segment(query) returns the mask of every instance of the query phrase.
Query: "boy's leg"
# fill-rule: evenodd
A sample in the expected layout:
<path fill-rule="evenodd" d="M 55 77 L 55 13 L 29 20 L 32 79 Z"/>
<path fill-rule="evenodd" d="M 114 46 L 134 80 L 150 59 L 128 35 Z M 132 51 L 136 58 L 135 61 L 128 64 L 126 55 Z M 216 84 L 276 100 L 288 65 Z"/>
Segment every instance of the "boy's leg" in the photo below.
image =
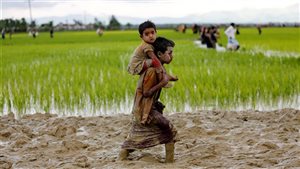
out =
<path fill-rule="evenodd" d="M 167 163 L 173 163 L 174 161 L 174 142 L 170 142 L 170 143 L 165 144 L 165 154 L 166 152 L 165 161 Z"/>
<path fill-rule="evenodd" d="M 177 132 L 176 130 L 170 121 L 163 116 L 162 114 L 155 110 L 152 110 L 152 114 L 153 118 L 152 120 L 153 124 L 157 125 L 160 129 L 164 131 L 164 137 L 168 138 L 169 142 L 165 144 L 165 152 L 166 156 L 165 161 L 166 163 L 170 163 L 174 162 L 174 145 L 176 138 Z"/>
<path fill-rule="evenodd" d="M 142 72 L 147 69 L 147 68 L 152 67 L 152 59 L 146 59 L 143 63 L 143 68 Z"/>

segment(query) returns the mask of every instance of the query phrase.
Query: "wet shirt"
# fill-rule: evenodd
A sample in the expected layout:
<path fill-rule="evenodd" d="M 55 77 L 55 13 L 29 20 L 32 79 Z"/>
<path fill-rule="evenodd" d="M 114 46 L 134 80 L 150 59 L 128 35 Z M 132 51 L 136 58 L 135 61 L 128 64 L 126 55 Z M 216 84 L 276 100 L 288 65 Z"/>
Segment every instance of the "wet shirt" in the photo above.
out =
<path fill-rule="evenodd" d="M 136 121 L 141 122 L 141 121 L 146 122 L 147 120 L 153 104 L 156 100 L 158 100 L 160 94 L 160 90 L 155 92 L 152 96 L 148 97 L 144 97 L 143 95 L 143 91 L 151 89 L 154 86 L 160 82 L 160 74 L 161 74 L 159 70 L 154 68 L 149 68 L 142 74 L 141 74 L 136 91 L 132 113 L 133 113 Z"/>

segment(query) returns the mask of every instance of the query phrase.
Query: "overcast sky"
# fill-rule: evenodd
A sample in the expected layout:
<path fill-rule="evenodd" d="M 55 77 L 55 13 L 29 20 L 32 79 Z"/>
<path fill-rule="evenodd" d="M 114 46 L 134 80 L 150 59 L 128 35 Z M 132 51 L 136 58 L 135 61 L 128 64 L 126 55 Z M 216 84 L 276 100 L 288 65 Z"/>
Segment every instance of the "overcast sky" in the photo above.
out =
<path fill-rule="evenodd" d="M 32 14 L 33 18 L 49 17 L 73 15 L 91 15 L 99 17 L 106 15 L 127 16 L 144 18 L 151 17 L 179 17 L 191 15 L 199 15 L 214 11 L 227 11 L 244 10 L 252 9 L 250 10 L 264 9 L 285 8 L 292 5 L 297 5 L 299 10 L 299 0 L 31 0 Z M 13 18 L 18 19 L 24 17 L 29 19 L 29 7 L 28 0 L 1 0 L 1 19 L 8 18 Z"/>

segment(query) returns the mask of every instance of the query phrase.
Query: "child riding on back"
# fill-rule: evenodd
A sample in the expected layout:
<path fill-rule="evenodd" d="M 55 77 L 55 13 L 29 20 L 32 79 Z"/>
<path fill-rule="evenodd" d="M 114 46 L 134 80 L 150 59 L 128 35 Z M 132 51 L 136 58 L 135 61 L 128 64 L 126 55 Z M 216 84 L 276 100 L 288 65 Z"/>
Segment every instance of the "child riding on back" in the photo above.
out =
<path fill-rule="evenodd" d="M 143 41 L 135 50 L 127 69 L 130 74 L 135 75 L 139 75 L 148 68 L 150 67 L 154 67 L 158 70 L 162 72 L 163 72 L 163 78 L 166 82 L 166 84 L 169 80 L 174 81 L 178 80 L 177 77 L 174 77 L 170 75 L 167 75 L 165 69 L 161 64 L 154 52 L 153 42 L 154 43 L 156 39 L 156 33 L 157 33 L 155 24 L 150 21 L 146 21 L 139 25 L 139 34 Z"/>

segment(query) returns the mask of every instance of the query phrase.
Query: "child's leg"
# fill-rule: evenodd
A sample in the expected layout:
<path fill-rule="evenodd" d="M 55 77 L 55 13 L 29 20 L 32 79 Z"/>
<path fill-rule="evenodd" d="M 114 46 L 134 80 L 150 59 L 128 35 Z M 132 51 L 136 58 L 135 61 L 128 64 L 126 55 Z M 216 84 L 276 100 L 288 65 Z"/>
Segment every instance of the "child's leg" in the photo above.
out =
<path fill-rule="evenodd" d="M 152 59 L 146 59 L 143 64 L 143 68 L 142 72 L 146 70 L 147 68 L 152 67 Z"/>
<path fill-rule="evenodd" d="M 174 142 L 170 142 L 170 143 L 165 144 L 165 154 L 166 152 L 165 161 L 167 163 L 173 163 L 174 161 Z"/>

